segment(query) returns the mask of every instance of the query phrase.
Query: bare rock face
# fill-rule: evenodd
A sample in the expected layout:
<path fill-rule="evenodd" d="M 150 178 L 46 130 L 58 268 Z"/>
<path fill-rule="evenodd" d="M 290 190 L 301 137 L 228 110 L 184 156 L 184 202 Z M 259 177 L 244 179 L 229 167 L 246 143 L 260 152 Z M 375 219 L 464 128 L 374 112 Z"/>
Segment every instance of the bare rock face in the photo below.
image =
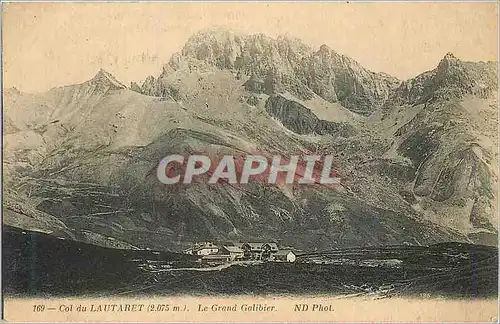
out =
<path fill-rule="evenodd" d="M 159 96 L 158 89 L 157 90 L 156 78 L 155 80 L 154 76 L 148 76 L 141 86 L 141 93 L 152 96 Z"/>
<path fill-rule="evenodd" d="M 315 115 L 310 109 L 299 103 L 293 100 L 288 99 L 280 95 L 273 95 L 266 101 L 266 111 L 272 116 L 279 120 L 285 127 L 298 134 L 331 134 L 337 136 L 348 137 L 354 135 L 356 132 L 355 128 L 348 124 L 322 120 Z"/>
<path fill-rule="evenodd" d="M 462 231 L 471 228 L 492 235 L 496 232 L 494 211 L 496 207 L 495 183 L 497 175 L 493 167 L 495 156 L 494 148 L 481 140 L 482 137 L 471 120 L 467 121 L 470 125 L 462 125 L 456 124 L 456 117 L 467 120 L 467 113 L 460 104 L 454 102 L 450 104 L 446 101 L 437 101 L 427 105 L 405 130 L 398 134 L 396 140 L 400 143 L 397 149 L 400 155 L 410 159 L 412 167 L 412 173 L 411 180 L 405 185 L 417 200 L 413 204 L 424 210 L 427 215 L 436 215 L 437 221 Z M 434 109 L 440 109 L 440 114 L 431 114 Z"/>
<path fill-rule="evenodd" d="M 375 73 L 367 70 L 354 60 L 344 55 L 341 55 L 330 49 L 326 45 L 322 45 L 319 51 L 310 56 L 305 62 L 305 66 L 301 74 L 305 84 L 321 97 L 330 102 L 334 102 L 339 101 L 344 107 L 362 115 L 368 115 L 383 104 L 387 99 L 391 90 L 399 85 L 400 81 L 395 78 L 383 73 Z"/>
<path fill-rule="evenodd" d="M 281 121 L 284 126 L 296 133 L 301 134 L 312 134 L 317 126 L 319 120 L 315 114 L 309 109 L 295 101 L 289 100 L 279 95 L 276 95 L 269 98 L 266 103 L 266 111 Z"/>
<path fill-rule="evenodd" d="M 243 36 L 236 34 L 232 31 L 224 29 L 211 29 L 197 33 L 190 38 L 182 50 L 182 56 L 193 58 L 200 61 L 203 61 L 220 69 L 231 69 L 235 67 L 236 59 L 242 56 L 242 51 L 245 44 L 245 40 Z"/>

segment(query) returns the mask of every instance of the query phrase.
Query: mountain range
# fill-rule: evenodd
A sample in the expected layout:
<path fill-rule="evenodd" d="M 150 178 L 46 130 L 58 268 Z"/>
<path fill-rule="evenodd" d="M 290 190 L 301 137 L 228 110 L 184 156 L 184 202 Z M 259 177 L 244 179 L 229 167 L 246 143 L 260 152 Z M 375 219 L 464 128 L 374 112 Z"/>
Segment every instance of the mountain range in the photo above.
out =
<path fill-rule="evenodd" d="M 498 85 L 497 62 L 466 62 L 448 53 L 437 64 L 436 68 L 404 81 L 383 73 L 370 72 L 354 60 L 323 45 L 316 50 L 297 39 L 286 37 L 270 38 L 263 34 L 246 35 L 224 29 L 207 29 L 193 35 L 179 53 L 174 54 L 158 76 L 149 76 L 142 84 L 132 83 L 128 88 L 103 69 L 85 83 L 60 87 L 38 94 L 23 93 L 14 88 L 3 90 L 3 222 L 7 225 L 107 247 L 152 249 L 179 251 L 199 241 L 267 240 L 309 251 L 318 251 L 338 247 L 406 244 L 417 245 L 453 241 L 497 245 Z M 285 156 L 309 154 L 333 155 L 341 183 L 338 187 L 285 185 L 254 182 L 244 185 L 199 182 L 191 185 L 164 185 L 155 177 L 159 160 L 169 154 L 243 155 L 256 152 Z"/>

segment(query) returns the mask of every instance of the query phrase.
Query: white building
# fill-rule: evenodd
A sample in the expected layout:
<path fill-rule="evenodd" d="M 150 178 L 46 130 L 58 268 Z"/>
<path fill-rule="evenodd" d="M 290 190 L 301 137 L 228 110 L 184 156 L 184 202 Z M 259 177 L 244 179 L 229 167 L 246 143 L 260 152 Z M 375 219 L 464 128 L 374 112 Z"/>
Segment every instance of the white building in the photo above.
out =
<path fill-rule="evenodd" d="M 197 255 L 208 255 L 215 254 L 219 251 L 219 247 L 214 244 L 210 242 L 206 242 L 204 243 L 195 245 L 194 247 L 184 251 L 184 253 L 188 254 Z"/>
<path fill-rule="evenodd" d="M 290 250 L 280 250 L 274 254 L 274 260 L 278 262 L 295 262 L 296 260 L 296 256 L 294 252 Z"/>

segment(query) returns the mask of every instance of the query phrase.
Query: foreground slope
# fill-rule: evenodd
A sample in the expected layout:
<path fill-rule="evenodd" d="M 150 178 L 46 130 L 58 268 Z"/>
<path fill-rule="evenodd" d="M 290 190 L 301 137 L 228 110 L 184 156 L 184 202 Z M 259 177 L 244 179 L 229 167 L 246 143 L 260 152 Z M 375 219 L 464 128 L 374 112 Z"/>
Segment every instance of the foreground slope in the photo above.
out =
<path fill-rule="evenodd" d="M 3 293 L 11 297 L 101 297 L 121 296 L 165 296 L 193 294 L 198 295 L 257 295 L 262 296 L 308 294 L 349 297 L 358 296 L 376 298 L 437 296 L 457 298 L 493 298 L 497 296 L 496 283 L 498 279 L 498 250 L 492 247 L 455 243 L 436 244 L 428 247 L 408 246 L 404 247 L 390 246 L 373 248 L 341 249 L 312 254 L 300 255 L 295 263 L 258 263 L 251 265 L 233 264 L 223 268 L 203 268 L 189 255 L 151 251 L 137 251 L 103 248 L 69 240 L 62 240 L 53 236 L 6 227 L 3 236 L 5 251 L 2 256 L 5 267 L 2 276 Z M 32 273 L 43 273 L 43 276 L 33 276 Z"/>

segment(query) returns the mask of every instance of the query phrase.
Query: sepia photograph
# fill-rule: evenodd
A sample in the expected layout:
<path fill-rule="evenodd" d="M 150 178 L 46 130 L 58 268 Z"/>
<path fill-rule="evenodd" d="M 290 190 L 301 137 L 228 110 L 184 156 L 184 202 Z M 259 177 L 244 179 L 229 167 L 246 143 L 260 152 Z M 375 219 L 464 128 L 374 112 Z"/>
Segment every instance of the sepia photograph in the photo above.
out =
<path fill-rule="evenodd" d="M 370 322 L 498 321 L 498 3 L 494 2 L 196 2 L 11 2 L 2 4 L 2 278 L 3 318 L 8 321 L 51 322 L 87 321 L 236 322 Z"/>

